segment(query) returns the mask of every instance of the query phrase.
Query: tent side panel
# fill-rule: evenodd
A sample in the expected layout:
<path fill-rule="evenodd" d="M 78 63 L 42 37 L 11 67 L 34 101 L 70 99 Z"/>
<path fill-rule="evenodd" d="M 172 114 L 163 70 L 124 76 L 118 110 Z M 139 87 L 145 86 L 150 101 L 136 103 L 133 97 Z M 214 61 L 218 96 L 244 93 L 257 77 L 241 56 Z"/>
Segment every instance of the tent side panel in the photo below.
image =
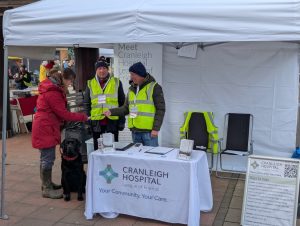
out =
<path fill-rule="evenodd" d="M 167 111 L 163 131 L 163 145 L 179 146 L 179 129 L 183 120 L 184 111 L 200 110 L 205 111 L 213 111 L 215 115 L 215 122 L 219 128 L 220 138 L 223 134 L 224 115 L 229 112 L 250 113 L 254 115 L 254 128 L 253 133 L 255 153 L 277 156 L 289 156 L 295 147 L 298 104 L 298 61 L 297 54 L 298 48 L 296 44 L 276 43 L 243 43 L 239 44 L 226 44 L 207 48 L 203 51 L 198 48 L 197 59 L 186 58 L 177 56 L 177 50 L 171 47 L 164 46 L 163 65 L 163 86 L 167 102 Z"/>

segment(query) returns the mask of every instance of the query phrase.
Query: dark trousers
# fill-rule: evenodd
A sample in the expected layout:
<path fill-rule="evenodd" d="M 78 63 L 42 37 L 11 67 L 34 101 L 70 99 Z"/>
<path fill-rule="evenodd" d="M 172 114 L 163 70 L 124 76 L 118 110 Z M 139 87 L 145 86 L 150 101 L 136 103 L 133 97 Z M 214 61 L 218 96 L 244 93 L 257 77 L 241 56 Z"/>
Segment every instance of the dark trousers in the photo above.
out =
<path fill-rule="evenodd" d="M 100 136 L 102 134 L 108 132 L 107 130 L 107 126 L 101 126 L 101 132 L 94 132 L 93 130 L 92 134 L 93 132 L 93 138 L 94 150 L 97 150 L 98 148 L 98 144 L 97 140 Z M 118 142 L 118 138 L 119 132 L 117 131 L 113 133 L 114 135 L 114 141 L 117 142 Z"/>

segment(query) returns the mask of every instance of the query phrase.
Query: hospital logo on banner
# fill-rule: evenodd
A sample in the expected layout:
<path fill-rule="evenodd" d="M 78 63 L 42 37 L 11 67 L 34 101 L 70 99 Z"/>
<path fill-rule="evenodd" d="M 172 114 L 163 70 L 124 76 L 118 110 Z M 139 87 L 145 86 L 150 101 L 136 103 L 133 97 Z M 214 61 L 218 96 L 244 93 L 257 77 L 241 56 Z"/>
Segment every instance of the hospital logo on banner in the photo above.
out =
<path fill-rule="evenodd" d="M 104 170 L 99 172 L 99 175 L 104 177 L 107 183 L 107 184 L 111 184 L 111 182 L 113 179 L 118 177 L 118 173 L 114 172 L 114 171 L 109 163 L 106 168 Z"/>
<path fill-rule="evenodd" d="M 251 163 L 252 168 L 255 169 L 260 166 L 259 165 L 255 160 L 253 163 Z"/>

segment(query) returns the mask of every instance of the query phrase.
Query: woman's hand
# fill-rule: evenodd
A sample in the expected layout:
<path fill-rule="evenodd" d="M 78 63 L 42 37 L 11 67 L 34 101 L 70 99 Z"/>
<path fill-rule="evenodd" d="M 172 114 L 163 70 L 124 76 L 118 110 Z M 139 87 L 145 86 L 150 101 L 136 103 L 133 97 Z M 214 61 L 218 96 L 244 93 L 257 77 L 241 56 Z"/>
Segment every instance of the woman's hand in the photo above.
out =
<path fill-rule="evenodd" d="M 107 117 L 112 115 L 111 114 L 110 110 L 108 110 L 102 113 Z"/>

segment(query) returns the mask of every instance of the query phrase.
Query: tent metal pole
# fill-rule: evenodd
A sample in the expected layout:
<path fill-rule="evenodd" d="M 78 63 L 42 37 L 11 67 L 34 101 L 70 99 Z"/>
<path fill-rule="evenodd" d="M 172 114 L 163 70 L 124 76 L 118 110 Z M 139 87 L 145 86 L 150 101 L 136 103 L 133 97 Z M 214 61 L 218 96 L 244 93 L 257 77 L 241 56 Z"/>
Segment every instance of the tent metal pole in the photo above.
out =
<path fill-rule="evenodd" d="M 3 91 L 3 101 L 2 128 L 2 163 L 1 184 L 1 196 L 0 217 L 2 219 L 8 219 L 8 217 L 4 212 L 4 191 L 5 185 L 4 187 L 5 178 L 5 174 L 6 154 L 6 145 L 7 131 L 6 133 L 7 125 L 7 101 L 8 95 L 7 97 L 8 87 L 8 47 L 4 45 L 4 64 Z"/>

